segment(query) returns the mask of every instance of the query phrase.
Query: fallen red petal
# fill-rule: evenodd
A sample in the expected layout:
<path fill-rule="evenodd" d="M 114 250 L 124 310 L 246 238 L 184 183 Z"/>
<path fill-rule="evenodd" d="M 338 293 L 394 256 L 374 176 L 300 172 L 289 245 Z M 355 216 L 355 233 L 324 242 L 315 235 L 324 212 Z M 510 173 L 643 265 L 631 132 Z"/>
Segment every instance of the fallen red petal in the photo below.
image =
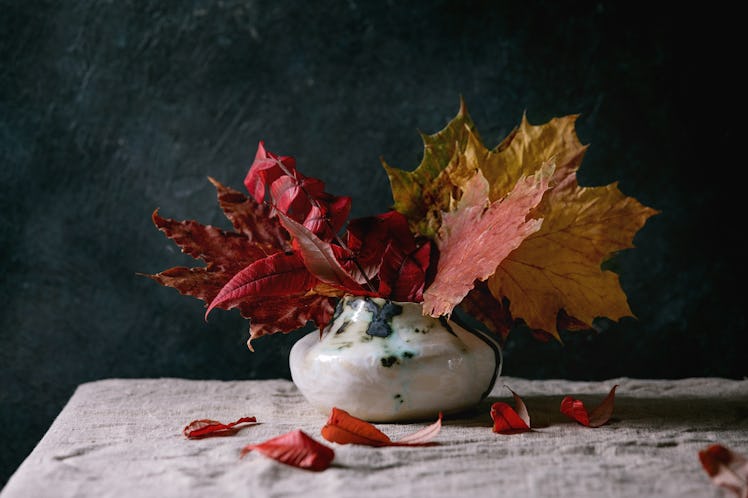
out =
<path fill-rule="evenodd" d="M 193 421 L 183 429 L 183 434 L 190 439 L 200 439 L 210 437 L 222 437 L 234 435 L 247 424 L 252 424 L 256 423 L 256 417 L 243 417 L 234 422 L 227 424 L 212 420 L 206 419 L 201 419 Z"/>
<path fill-rule="evenodd" d="M 321 434 L 326 440 L 342 444 L 358 444 L 372 446 L 386 446 L 391 442 L 390 438 L 376 428 L 370 423 L 353 416 L 344 410 L 339 409 L 334 407 L 325 426 L 321 429 Z"/>
<path fill-rule="evenodd" d="M 436 444 L 431 441 L 440 431 L 442 418 L 441 412 L 436 422 L 412 434 L 406 436 L 397 441 L 393 441 L 387 436 L 370 423 L 351 415 L 344 410 L 333 408 L 326 425 L 322 428 L 321 433 L 326 440 L 340 444 L 357 444 L 377 447 L 392 446 L 424 446 Z"/>
<path fill-rule="evenodd" d="M 561 412 L 584 426 L 596 428 L 603 425 L 608 422 L 613 413 L 615 393 L 618 385 L 614 385 L 607 396 L 598 406 L 588 413 L 582 401 L 567 396 L 562 400 L 560 408 Z"/>
<path fill-rule="evenodd" d="M 742 455 L 735 452 L 719 444 L 713 444 L 699 451 L 698 455 L 702 466 L 709 476 L 714 484 L 729 490 L 741 498 L 748 498 L 748 459 Z"/>
<path fill-rule="evenodd" d="M 493 431 L 503 435 L 508 435 L 522 433 L 530 431 L 530 419 L 526 406 L 520 396 L 511 389 L 507 387 L 513 396 L 515 404 L 515 409 L 506 403 L 500 402 L 494 403 L 491 407 L 491 417 L 494 422 Z"/>
<path fill-rule="evenodd" d="M 290 432 L 258 444 L 251 444 L 244 447 L 241 451 L 241 457 L 252 451 L 257 451 L 282 463 L 307 470 L 320 471 L 327 469 L 334 458 L 334 450 L 318 442 L 299 429 Z"/>

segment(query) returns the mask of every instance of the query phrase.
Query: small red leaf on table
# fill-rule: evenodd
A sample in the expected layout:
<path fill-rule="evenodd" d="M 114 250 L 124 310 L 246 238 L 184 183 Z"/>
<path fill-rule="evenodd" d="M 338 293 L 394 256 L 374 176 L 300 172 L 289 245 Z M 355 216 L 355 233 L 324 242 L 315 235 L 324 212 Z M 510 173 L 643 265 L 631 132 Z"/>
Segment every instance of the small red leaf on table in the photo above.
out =
<path fill-rule="evenodd" d="M 726 447 L 719 444 L 713 444 L 698 452 L 699 458 L 703 467 L 715 485 L 726 488 L 741 498 L 748 498 L 748 459 L 742 455 L 735 452 Z"/>
<path fill-rule="evenodd" d="M 598 406 L 588 413 L 582 401 L 567 396 L 561 401 L 560 412 L 573 419 L 584 426 L 596 428 L 603 425 L 609 421 L 614 409 L 614 404 L 615 392 L 618 385 L 615 385 L 603 401 Z"/>
<path fill-rule="evenodd" d="M 234 435 L 247 424 L 252 424 L 256 423 L 256 417 L 243 417 L 234 422 L 227 424 L 212 420 L 206 419 L 201 419 L 193 421 L 183 429 L 183 434 L 190 439 L 200 439 L 210 437 L 221 437 Z"/>
<path fill-rule="evenodd" d="M 258 451 L 264 455 L 282 463 L 304 469 L 315 471 L 322 471 L 328 468 L 334 458 L 334 450 L 318 442 L 299 429 L 290 432 L 258 444 L 251 444 L 244 447 L 241 451 L 241 457 L 252 451 Z"/>
<path fill-rule="evenodd" d="M 351 415 L 347 412 L 337 408 L 333 408 L 326 425 L 322 428 L 321 433 L 326 440 L 340 444 L 357 444 L 377 447 L 392 446 L 424 446 L 436 444 L 431 441 L 441 430 L 442 415 L 441 411 L 436 422 L 412 434 L 406 436 L 397 441 L 393 441 L 387 436 L 370 423 Z"/>
<path fill-rule="evenodd" d="M 515 405 L 515 409 L 503 402 L 496 402 L 491 407 L 491 417 L 494 422 L 493 431 L 503 435 L 508 435 L 522 433 L 530 431 L 530 418 L 526 406 L 520 396 L 511 389 L 507 387 L 513 395 Z"/>

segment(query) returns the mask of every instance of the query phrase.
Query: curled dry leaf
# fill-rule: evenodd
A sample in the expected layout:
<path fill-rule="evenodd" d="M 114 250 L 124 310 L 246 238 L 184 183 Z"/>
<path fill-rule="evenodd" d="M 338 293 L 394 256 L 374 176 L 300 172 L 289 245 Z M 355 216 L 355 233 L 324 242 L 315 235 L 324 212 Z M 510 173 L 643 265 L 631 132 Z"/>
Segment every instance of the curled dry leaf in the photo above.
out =
<path fill-rule="evenodd" d="M 530 418 L 526 406 L 520 396 L 511 389 L 506 386 L 512 394 L 515 404 L 515 409 L 503 402 L 496 402 L 491 407 L 491 417 L 494 422 L 493 431 L 503 435 L 508 435 L 522 433 L 531 431 L 530 424 Z"/>
<path fill-rule="evenodd" d="M 582 401 L 567 396 L 561 401 L 560 412 L 575 420 L 581 424 L 588 427 L 598 427 L 603 425 L 609 421 L 614 409 L 615 390 L 619 386 L 615 384 L 601 404 L 588 413 Z"/>
<path fill-rule="evenodd" d="M 231 436 L 235 434 L 242 428 L 249 424 L 257 424 L 256 417 L 243 417 L 234 422 L 227 424 L 212 420 L 206 419 L 195 420 L 188 424 L 183 430 L 183 434 L 189 439 L 199 439 L 211 437 L 220 437 Z"/>
<path fill-rule="evenodd" d="M 241 451 L 241 457 L 252 451 L 257 451 L 282 463 L 304 469 L 315 471 L 321 471 L 327 469 L 334 458 L 334 450 L 318 442 L 301 430 L 295 430 L 258 444 L 251 444 L 244 447 Z"/>
<path fill-rule="evenodd" d="M 377 447 L 392 446 L 428 446 L 436 444 L 432 441 L 441 430 L 442 413 L 440 412 L 436 422 L 412 434 L 406 436 L 397 441 L 393 441 L 386 435 L 370 423 L 351 415 L 347 412 L 334 407 L 326 424 L 320 432 L 326 440 L 340 444 L 357 444 Z"/>
<path fill-rule="evenodd" d="M 701 450 L 698 454 L 702 466 L 709 476 L 715 485 L 728 489 L 736 495 L 742 498 L 748 498 L 748 459 L 744 456 L 735 452 L 728 448 L 719 444 L 713 444 Z"/>

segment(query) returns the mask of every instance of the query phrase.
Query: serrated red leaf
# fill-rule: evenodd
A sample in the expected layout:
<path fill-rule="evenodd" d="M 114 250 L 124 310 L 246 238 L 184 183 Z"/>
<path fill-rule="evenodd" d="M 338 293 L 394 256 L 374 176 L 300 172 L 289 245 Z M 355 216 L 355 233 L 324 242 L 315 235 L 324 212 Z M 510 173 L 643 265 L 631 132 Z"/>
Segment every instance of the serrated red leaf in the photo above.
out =
<path fill-rule="evenodd" d="M 299 429 L 290 432 L 258 444 L 250 444 L 241 449 L 241 457 L 252 451 L 256 451 L 279 462 L 303 469 L 315 471 L 323 471 L 329 467 L 334 458 L 334 450 L 318 442 Z"/>
<path fill-rule="evenodd" d="M 441 430 L 442 415 L 441 411 L 436 422 L 412 434 L 406 436 L 397 441 L 393 441 L 386 435 L 370 423 L 354 416 L 350 415 L 347 411 L 334 407 L 326 424 L 321 431 L 322 436 L 328 441 L 340 444 L 356 444 L 376 447 L 395 446 L 429 446 L 435 444 L 431 441 Z"/>
<path fill-rule="evenodd" d="M 592 428 L 599 427 L 608 422 L 613 413 L 615 393 L 618 385 L 614 385 L 604 400 L 596 407 L 592 411 L 588 413 L 582 401 L 573 398 L 569 396 L 564 397 L 561 403 L 560 412 L 581 424 Z"/>
<path fill-rule="evenodd" d="M 254 351 L 252 341 L 264 336 L 276 333 L 289 333 L 303 327 L 310 321 L 314 322 L 317 328 L 322 329 L 327 325 L 334 313 L 334 299 L 326 296 L 312 294 L 300 296 L 266 297 L 259 297 L 246 300 L 237 306 L 243 317 L 250 319 L 250 337 L 247 343 L 249 350 Z"/>
<path fill-rule="evenodd" d="M 228 232 L 209 225 L 204 225 L 193 220 L 181 221 L 161 217 L 156 209 L 153 213 L 152 218 L 153 222 L 167 237 L 175 242 L 184 253 L 206 262 L 208 268 L 212 269 L 216 267 L 230 271 L 237 271 L 251 262 L 263 258 L 268 255 L 266 246 L 253 243 L 246 237 L 236 233 Z"/>
<path fill-rule="evenodd" d="M 300 257 L 295 254 L 278 253 L 254 262 L 236 274 L 225 285 L 211 302 L 206 311 L 206 318 L 212 309 L 218 306 L 228 309 L 238 306 L 245 298 L 260 296 L 267 297 L 297 295 L 304 294 L 313 287 L 317 279 L 309 273 Z"/>
<path fill-rule="evenodd" d="M 149 275 L 143 274 L 164 286 L 175 288 L 181 294 L 197 298 L 209 303 L 217 296 L 221 289 L 231 278 L 234 273 L 220 270 L 209 270 L 203 267 L 173 267 L 157 274 Z"/>
<path fill-rule="evenodd" d="M 521 397 L 511 389 L 507 387 L 514 397 L 515 409 L 503 402 L 497 402 L 492 404 L 490 414 L 494 423 L 493 428 L 494 432 L 504 435 L 509 435 L 527 432 L 531 430 L 529 413 Z"/>
<path fill-rule="evenodd" d="M 224 437 L 234 435 L 247 424 L 252 424 L 256 423 L 256 417 L 243 417 L 234 422 L 226 424 L 217 421 L 205 419 L 194 420 L 183 428 L 183 435 L 189 439 L 199 439 L 211 437 Z"/>
<path fill-rule="evenodd" d="M 248 197 L 236 190 L 223 185 L 213 178 L 208 177 L 209 181 L 215 186 L 220 207 L 237 232 L 244 235 L 248 241 L 258 244 L 266 244 L 277 250 L 268 252 L 268 254 L 279 251 L 285 251 L 290 249 L 290 236 L 280 224 L 271 207 L 263 203 L 257 202 L 253 197 Z"/>
<path fill-rule="evenodd" d="M 742 455 L 720 444 L 713 444 L 699 451 L 698 455 L 702 466 L 714 484 L 730 491 L 740 498 L 748 498 L 748 459 Z"/>

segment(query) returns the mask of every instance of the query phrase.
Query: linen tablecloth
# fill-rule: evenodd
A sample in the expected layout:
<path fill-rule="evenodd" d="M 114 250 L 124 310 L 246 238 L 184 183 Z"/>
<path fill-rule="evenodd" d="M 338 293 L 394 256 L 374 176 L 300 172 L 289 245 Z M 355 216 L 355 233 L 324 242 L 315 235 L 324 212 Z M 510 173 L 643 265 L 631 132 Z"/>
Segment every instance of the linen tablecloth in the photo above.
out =
<path fill-rule="evenodd" d="M 601 382 L 577 382 L 561 380 L 530 380 L 502 377 L 489 397 L 473 411 L 445 418 L 435 446 L 376 448 L 328 443 L 319 434 L 328 416 L 310 407 L 291 381 L 199 381 L 170 378 L 152 379 L 108 379 L 80 385 L 37 446 L 23 462 L 0 493 L 0 498 L 61 497 L 202 497 L 240 496 L 367 497 L 457 497 L 461 496 L 560 497 L 725 497 L 725 492 L 711 483 L 698 460 L 697 452 L 711 443 L 720 443 L 744 454 L 748 453 L 748 380 L 701 378 L 674 380 L 613 379 Z M 335 449 L 333 467 L 318 473 L 281 464 L 254 451 L 240 459 L 240 449 L 246 444 L 260 442 L 298 428 Z M 590 408 L 600 401 L 614 384 L 618 384 L 614 416 L 609 424 L 595 429 L 579 425 L 559 413 L 560 400 L 567 394 L 579 398 Z M 494 401 L 513 402 L 507 385 L 523 397 L 535 427 L 532 432 L 507 437 L 493 433 L 489 410 Z M 260 423 L 243 429 L 231 437 L 189 440 L 182 435 L 182 428 L 192 420 L 205 418 L 229 422 L 244 416 L 255 416 Z M 403 424 L 375 424 L 393 439 L 422 428 L 433 420 Z"/>

